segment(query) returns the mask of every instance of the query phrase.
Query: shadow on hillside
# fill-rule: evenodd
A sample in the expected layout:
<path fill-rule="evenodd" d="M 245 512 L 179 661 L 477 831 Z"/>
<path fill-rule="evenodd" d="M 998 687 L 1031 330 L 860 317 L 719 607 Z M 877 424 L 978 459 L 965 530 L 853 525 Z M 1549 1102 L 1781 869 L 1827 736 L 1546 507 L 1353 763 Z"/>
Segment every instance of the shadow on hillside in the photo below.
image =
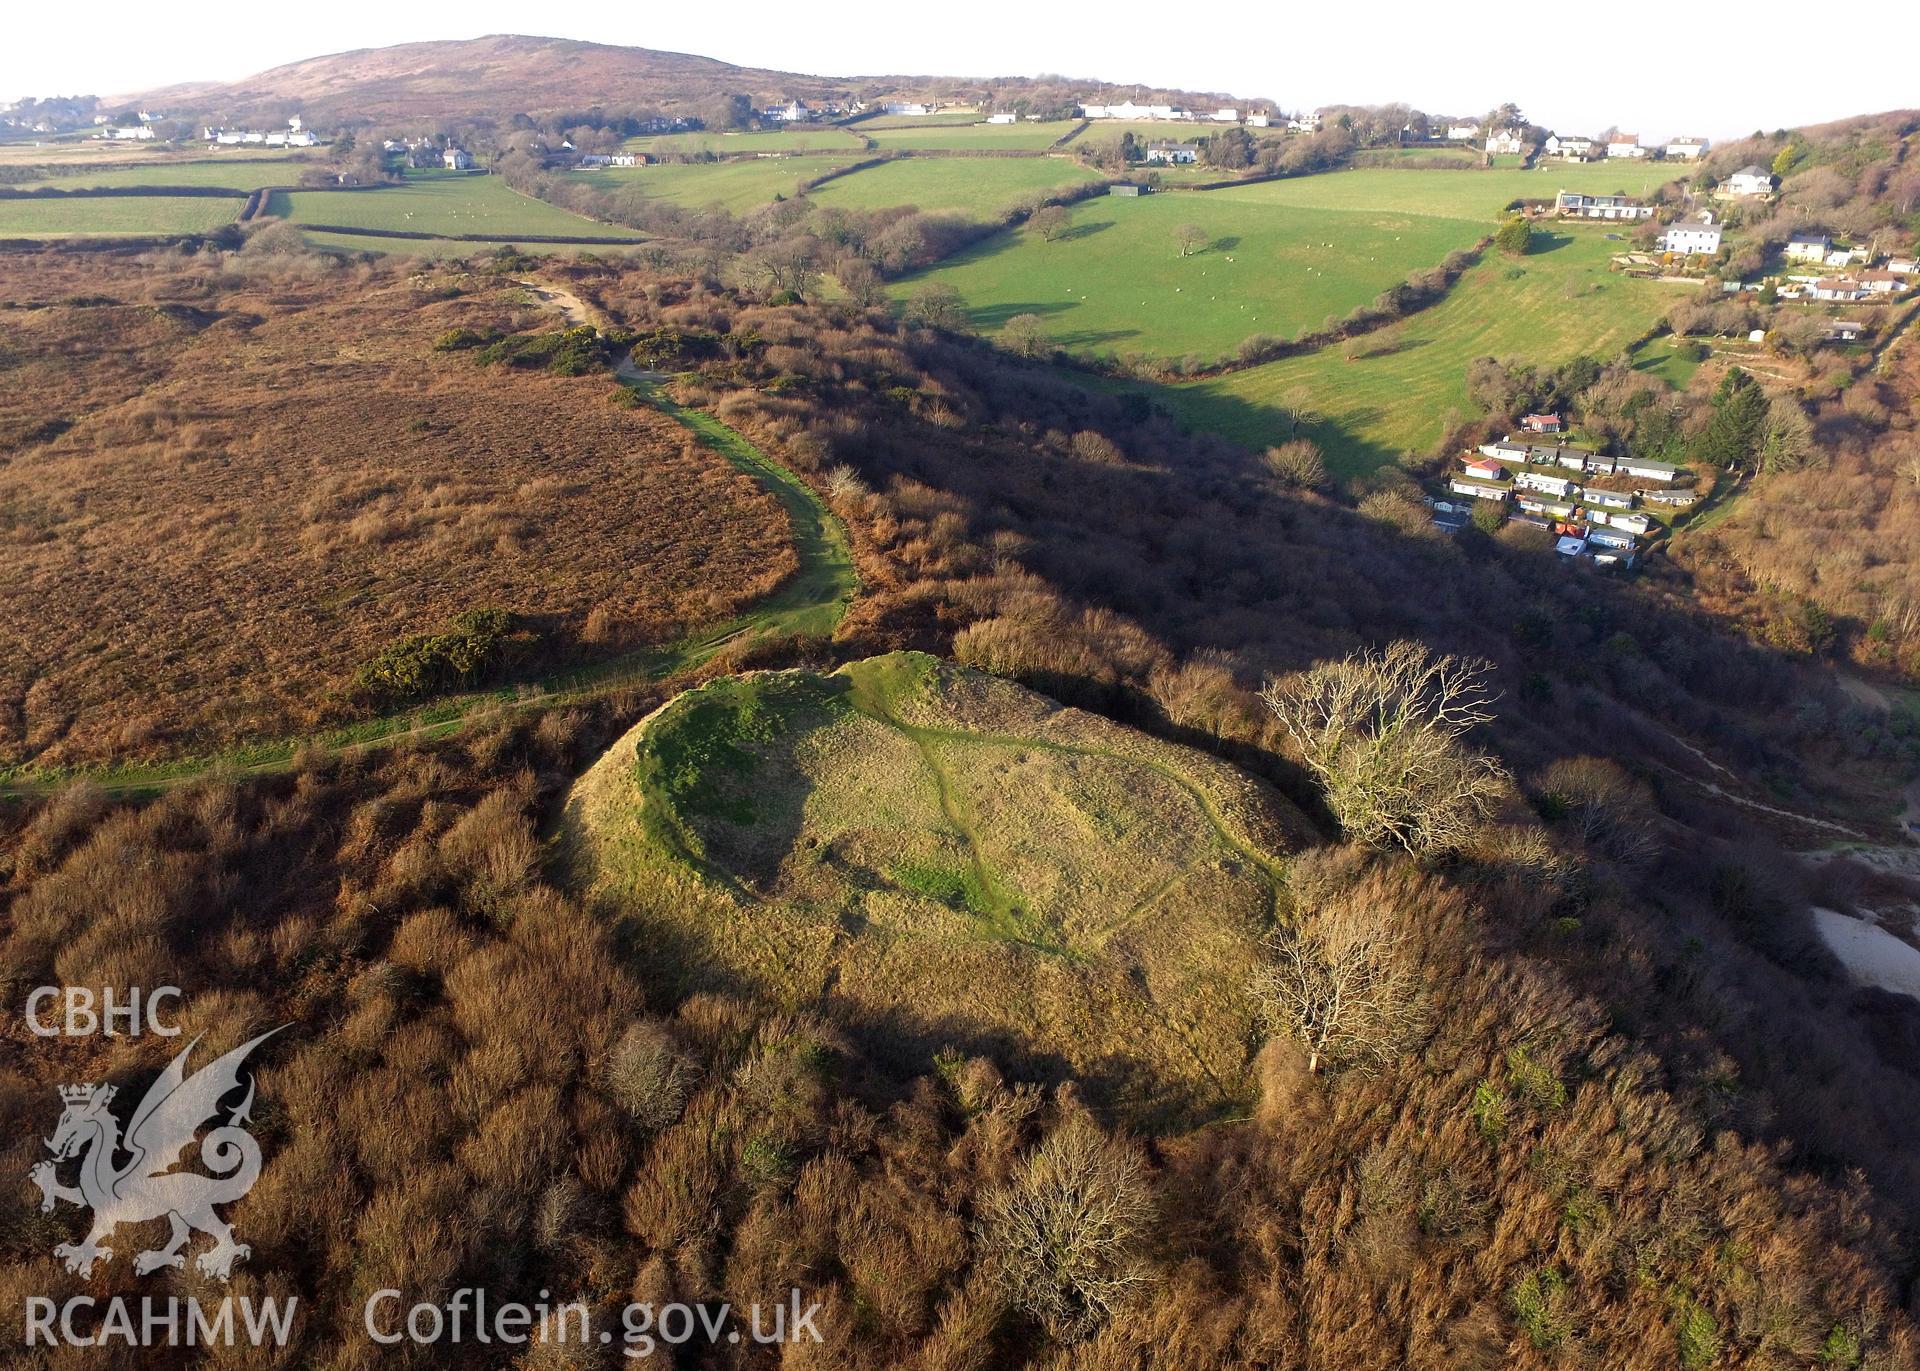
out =
<path fill-rule="evenodd" d="M 1570 245 L 1575 241 L 1571 235 L 1556 233 L 1549 231 L 1536 231 L 1532 241 L 1528 247 L 1526 255 L 1535 256 L 1559 250 Z"/>
<path fill-rule="evenodd" d="M 1052 301 L 1048 302 L 1024 301 L 984 306 L 971 309 L 969 313 L 976 326 L 984 331 L 992 331 L 1002 327 L 1013 318 L 1025 314 L 1046 318 L 1063 313 L 1074 306 L 1077 302 L 1065 301 Z"/>
<path fill-rule="evenodd" d="M 1078 240 L 1090 237 L 1116 226 L 1113 220 L 1078 223 L 1056 235 L 1054 243 Z M 1011 239 L 1012 235 L 1008 233 L 1007 237 Z"/>

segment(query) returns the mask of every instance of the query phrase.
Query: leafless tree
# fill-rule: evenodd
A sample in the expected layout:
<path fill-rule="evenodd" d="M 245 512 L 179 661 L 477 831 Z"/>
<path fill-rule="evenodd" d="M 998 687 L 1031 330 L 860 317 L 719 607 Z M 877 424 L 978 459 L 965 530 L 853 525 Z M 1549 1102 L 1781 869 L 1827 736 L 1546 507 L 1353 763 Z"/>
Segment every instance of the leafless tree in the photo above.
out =
<path fill-rule="evenodd" d="M 1048 351 L 1050 344 L 1044 330 L 1043 322 L 1036 314 L 1024 313 L 1009 319 L 1003 330 L 1002 341 L 1006 347 L 1017 355 L 1025 357 L 1035 357 L 1043 355 Z"/>
<path fill-rule="evenodd" d="M 1310 1073 L 1326 1067 L 1364 1069 L 1387 1059 L 1419 1024 L 1416 968 L 1387 882 L 1373 874 L 1344 889 L 1307 891 L 1292 920 L 1267 938 L 1268 961 L 1255 976 L 1253 995 L 1269 1025 L 1298 1038 L 1307 1052 Z"/>
<path fill-rule="evenodd" d="M 1153 1209 L 1143 1158 L 1135 1145 L 1109 1138 L 1086 1115 L 1070 1115 L 1026 1160 L 1009 1184 L 989 1194 L 981 1205 L 978 1231 L 984 1256 L 1007 1295 L 1063 1339 L 1082 1335 L 1109 1317 L 1149 1280 L 1139 1252 Z"/>
<path fill-rule="evenodd" d="M 1623 862 L 1635 864 L 1651 859 L 1658 847 L 1658 833 L 1653 821 L 1654 803 L 1650 789 L 1612 760 L 1594 757 L 1577 757 L 1554 761 L 1541 776 L 1541 789 L 1563 822 L 1590 845 Z"/>
<path fill-rule="evenodd" d="M 1422 644 L 1399 640 L 1383 650 L 1366 649 L 1338 662 L 1322 663 L 1290 681 L 1270 681 L 1261 694 L 1324 789 L 1328 805 L 1350 838 L 1371 847 L 1397 846 L 1417 855 L 1458 848 L 1483 823 L 1507 788 L 1507 775 L 1496 761 L 1465 749 L 1459 740 L 1472 728 L 1494 718 L 1486 678 L 1492 666 L 1483 661 L 1431 655 Z"/>
<path fill-rule="evenodd" d="M 1052 242 L 1059 238 L 1070 225 L 1070 214 L 1063 206 L 1050 205 L 1041 208 L 1034 213 L 1030 221 L 1035 229 L 1046 242 Z"/>
<path fill-rule="evenodd" d="M 1310 489 L 1323 488 L 1327 482 L 1325 463 L 1318 446 L 1309 439 L 1293 438 L 1265 450 L 1264 461 L 1268 468 L 1283 484 Z"/>
<path fill-rule="evenodd" d="M 1211 239 L 1206 230 L 1199 225 L 1189 223 L 1176 227 L 1174 234 L 1180 257 L 1189 257 Z"/>

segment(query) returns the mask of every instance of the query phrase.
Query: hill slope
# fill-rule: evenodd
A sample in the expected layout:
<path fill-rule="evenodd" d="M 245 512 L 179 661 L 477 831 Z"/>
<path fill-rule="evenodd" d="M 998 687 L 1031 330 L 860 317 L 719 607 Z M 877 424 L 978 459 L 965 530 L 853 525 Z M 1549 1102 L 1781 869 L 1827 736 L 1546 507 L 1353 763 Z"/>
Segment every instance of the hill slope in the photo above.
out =
<path fill-rule="evenodd" d="M 491 35 L 470 40 L 422 42 L 318 56 L 268 70 L 238 81 L 179 84 L 130 97 L 138 103 L 174 111 L 241 119 L 301 113 L 316 124 L 345 119 L 396 120 L 471 117 L 503 117 L 589 107 L 676 106 L 724 93 L 746 93 L 758 99 L 823 97 L 844 87 L 827 79 L 739 67 L 712 58 L 590 42 L 522 35 Z"/>

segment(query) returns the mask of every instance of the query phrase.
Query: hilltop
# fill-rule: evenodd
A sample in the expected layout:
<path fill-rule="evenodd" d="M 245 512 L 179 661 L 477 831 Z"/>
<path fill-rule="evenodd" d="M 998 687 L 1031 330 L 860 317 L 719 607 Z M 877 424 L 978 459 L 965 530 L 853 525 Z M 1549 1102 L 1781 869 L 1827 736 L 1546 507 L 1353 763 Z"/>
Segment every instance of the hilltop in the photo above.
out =
<path fill-rule="evenodd" d="M 844 84 L 823 78 L 741 67 L 707 57 L 582 41 L 522 35 L 491 35 L 470 40 L 421 42 L 323 55 L 277 67 L 237 81 L 178 84 L 128 97 L 128 101 L 184 113 L 206 113 L 234 119 L 280 116 L 298 111 L 313 122 L 505 117 L 599 106 L 652 106 L 670 108 L 729 91 L 761 98 L 823 98 L 844 89 Z"/>

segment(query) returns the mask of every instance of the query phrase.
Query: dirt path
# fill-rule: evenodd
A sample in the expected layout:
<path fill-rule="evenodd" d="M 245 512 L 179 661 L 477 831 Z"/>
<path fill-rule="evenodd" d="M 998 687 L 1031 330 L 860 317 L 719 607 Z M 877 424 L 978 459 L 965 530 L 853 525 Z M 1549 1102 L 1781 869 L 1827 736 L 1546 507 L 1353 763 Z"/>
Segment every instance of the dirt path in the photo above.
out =
<path fill-rule="evenodd" d="M 1889 696 L 1877 686 L 1845 671 L 1836 672 L 1837 683 L 1842 691 L 1857 702 L 1882 713 L 1890 713 L 1894 704 Z"/>

